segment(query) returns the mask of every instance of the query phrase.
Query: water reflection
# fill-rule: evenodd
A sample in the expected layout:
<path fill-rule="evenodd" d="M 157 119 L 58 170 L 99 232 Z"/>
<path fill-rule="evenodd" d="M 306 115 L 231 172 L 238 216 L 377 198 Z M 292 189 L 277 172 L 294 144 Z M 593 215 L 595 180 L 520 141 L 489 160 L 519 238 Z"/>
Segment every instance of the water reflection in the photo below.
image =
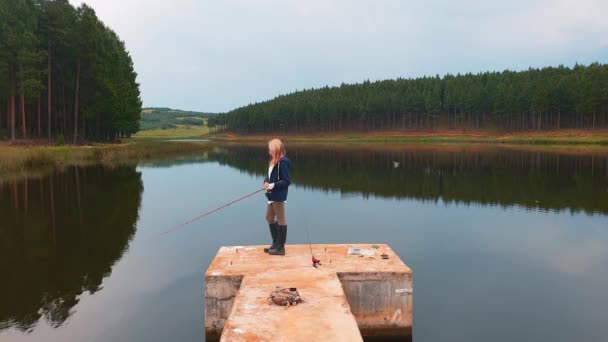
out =
<path fill-rule="evenodd" d="M 604 341 L 607 326 L 596 319 L 605 313 L 606 265 L 608 258 L 607 220 L 608 154 L 581 155 L 488 148 L 373 147 L 357 148 L 288 145 L 295 185 L 290 196 L 291 243 L 307 243 L 309 229 L 314 243 L 387 242 L 415 270 L 416 288 L 414 341 L 458 340 L 463 341 L 509 340 L 515 330 L 523 340 Z M 262 216 L 265 197 L 248 200 L 158 240 L 150 237 L 256 188 L 264 174 L 265 147 L 221 146 L 211 152 L 169 160 L 146 162 L 145 166 L 107 169 L 101 167 L 71 168 L 43 177 L 0 182 L 0 341 L 203 341 L 204 271 L 220 245 L 267 244 L 267 230 Z"/>
<path fill-rule="evenodd" d="M 390 198 L 409 198 L 424 201 L 440 201 L 473 204 L 508 206 L 520 206 L 535 210 L 548 211 L 570 210 L 574 212 L 581 211 L 588 213 L 608 213 L 608 154 L 570 154 L 507 149 L 433 148 L 368 148 L 364 149 L 327 147 L 323 148 L 291 145 L 288 152 L 293 164 L 293 176 L 295 184 L 331 191 L 338 191 L 346 197 L 352 194 Z M 211 158 L 251 174 L 262 175 L 264 171 L 259 163 L 266 158 L 264 146 L 226 146 L 216 150 Z"/>
<path fill-rule="evenodd" d="M 78 303 L 80 295 L 85 291 L 92 293 L 100 290 L 103 278 L 109 275 L 115 262 L 121 258 L 134 234 L 143 190 L 141 175 L 134 167 L 119 167 L 111 170 L 98 166 L 81 168 L 71 167 L 62 172 L 55 172 L 43 178 L 16 180 L 0 184 L 0 215 L 2 222 L 0 226 L 0 302 L 0 330 L 13 327 L 23 331 L 30 330 L 43 317 L 54 327 L 60 326 L 70 316 L 72 308 Z"/>

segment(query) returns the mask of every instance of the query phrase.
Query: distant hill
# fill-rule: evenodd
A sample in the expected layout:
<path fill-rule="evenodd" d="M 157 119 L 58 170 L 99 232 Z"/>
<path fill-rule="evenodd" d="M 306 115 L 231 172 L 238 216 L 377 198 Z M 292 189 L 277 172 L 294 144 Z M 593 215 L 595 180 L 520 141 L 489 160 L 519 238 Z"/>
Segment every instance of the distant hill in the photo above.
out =
<path fill-rule="evenodd" d="M 184 125 L 197 126 L 205 125 L 208 118 L 217 115 L 214 113 L 210 113 L 180 110 L 163 107 L 148 107 L 142 109 L 140 124 L 140 130 L 169 129 Z"/>

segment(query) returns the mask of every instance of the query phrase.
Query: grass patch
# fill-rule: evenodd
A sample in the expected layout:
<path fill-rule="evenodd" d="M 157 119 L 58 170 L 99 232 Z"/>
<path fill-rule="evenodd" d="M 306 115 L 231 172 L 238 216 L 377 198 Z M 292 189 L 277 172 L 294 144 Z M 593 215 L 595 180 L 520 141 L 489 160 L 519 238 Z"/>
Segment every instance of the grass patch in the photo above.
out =
<path fill-rule="evenodd" d="M 187 124 L 194 125 L 204 125 L 207 118 L 215 115 L 216 114 L 199 112 L 178 110 L 167 108 L 143 108 L 141 115 L 140 126 L 141 130 L 145 130 L 166 129 L 175 128 L 179 125 L 183 125 Z"/>
<path fill-rule="evenodd" d="M 137 139 L 169 139 L 192 138 L 197 138 L 209 134 L 209 129 L 206 125 L 202 126 L 195 125 L 191 126 L 187 125 L 177 125 L 177 128 L 147 130 L 141 131 L 134 135 L 133 137 Z"/>
<path fill-rule="evenodd" d="M 87 146 L 18 146 L 0 145 L 0 176 L 4 176 L 27 173 L 48 168 L 60 167 L 72 165 L 84 165 L 98 163 L 102 163 L 109 166 L 120 164 L 136 163 L 169 157 L 191 155 L 208 151 L 213 148 L 209 144 L 194 142 L 171 142 L 139 140 L 133 140 L 120 144 L 98 144 Z"/>

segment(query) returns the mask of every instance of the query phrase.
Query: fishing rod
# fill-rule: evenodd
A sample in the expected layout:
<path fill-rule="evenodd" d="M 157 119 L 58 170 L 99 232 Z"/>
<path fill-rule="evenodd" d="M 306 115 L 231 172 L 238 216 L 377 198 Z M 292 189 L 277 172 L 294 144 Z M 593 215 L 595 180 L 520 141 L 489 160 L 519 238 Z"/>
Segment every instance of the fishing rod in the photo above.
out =
<path fill-rule="evenodd" d="M 243 200 L 256 194 L 262 191 L 267 190 L 263 188 L 262 189 L 256 190 L 256 191 L 249 194 L 241 197 L 228 203 L 200 215 L 188 221 L 182 223 L 170 229 L 159 234 L 160 235 L 164 235 L 176 230 L 184 226 L 203 218 L 211 214 L 227 207 L 233 204 Z"/>
<path fill-rule="evenodd" d="M 310 236 L 308 225 L 308 221 L 306 225 L 306 230 L 309 244 L 312 260 L 313 266 L 314 268 L 318 268 L 319 265 L 321 265 L 321 260 L 315 258 L 312 250 L 312 246 Z"/>

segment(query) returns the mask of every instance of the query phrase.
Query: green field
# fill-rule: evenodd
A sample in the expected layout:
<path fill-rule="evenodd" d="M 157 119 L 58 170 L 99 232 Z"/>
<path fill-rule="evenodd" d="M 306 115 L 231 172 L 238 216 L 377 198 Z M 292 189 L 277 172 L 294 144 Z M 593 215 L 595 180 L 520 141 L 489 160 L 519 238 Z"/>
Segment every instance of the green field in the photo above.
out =
<path fill-rule="evenodd" d="M 176 125 L 175 128 L 162 129 L 144 130 L 140 131 L 132 137 L 138 139 L 169 139 L 192 138 L 196 138 L 200 137 L 209 133 L 209 128 L 205 125 L 200 126 L 184 125 Z"/>
<path fill-rule="evenodd" d="M 179 128 L 181 126 L 205 126 L 208 118 L 217 114 L 191 111 L 186 111 L 168 108 L 143 108 L 140 121 L 140 131 L 157 130 L 163 130 Z"/>

